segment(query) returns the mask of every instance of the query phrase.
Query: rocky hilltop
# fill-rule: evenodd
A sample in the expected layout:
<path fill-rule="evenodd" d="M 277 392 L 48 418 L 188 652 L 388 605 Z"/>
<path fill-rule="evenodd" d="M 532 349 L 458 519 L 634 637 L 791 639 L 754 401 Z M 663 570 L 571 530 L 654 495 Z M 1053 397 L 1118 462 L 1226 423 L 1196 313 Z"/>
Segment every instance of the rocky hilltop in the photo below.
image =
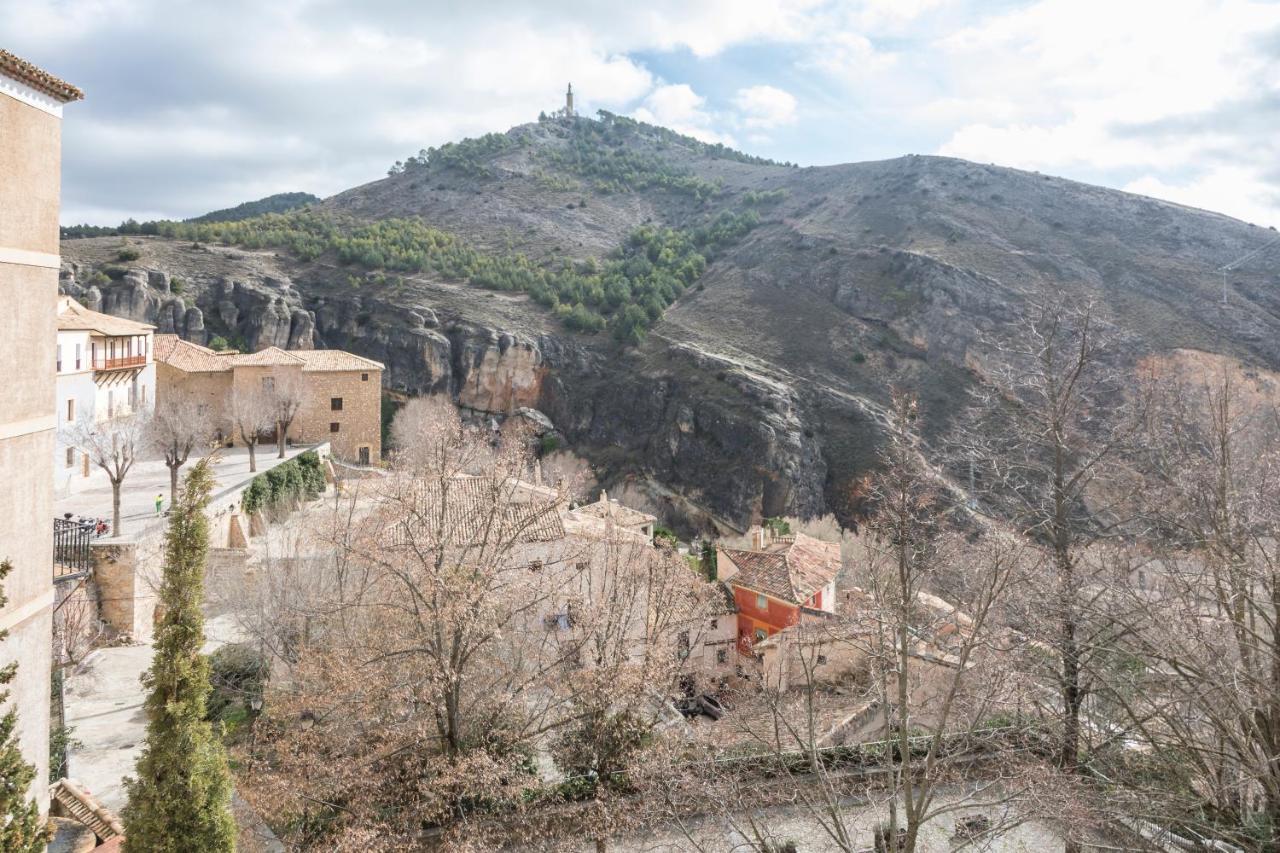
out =
<path fill-rule="evenodd" d="M 1265 242 L 1272 233 L 1228 217 L 1043 175 L 932 156 L 806 169 L 762 161 L 607 115 L 604 121 L 549 120 L 416 156 L 381 179 L 314 204 L 303 214 L 351 231 L 362 224 L 411 220 L 457 238 L 482 259 L 503 258 L 504 284 L 487 287 L 489 263 L 471 260 L 466 274 L 397 259 L 361 245 L 284 239 L 273 232 L 221 241 L 169 232 L 63 240 L 63 289 L 101 310 L 143 320 L 202 343 L 217 335 L 237 346 L 340 347 L 384 362 L 393 395 L 448 394 L 468 409 L 503 414 L 524 406 L 539 409 L 610 484 L 629 482 L 676 517 L 738 529 L 763 515 L 841 512 L 848 485 L 872 467 L 889 385 L 912 388 L 921 396 L 931 437 L 941 438 L 983 370 L 982 334 L 1016 320 L 1026 302 L 1065 291 L 1093 299 L 1124 340 L 1123 362 L 1178 349 L 1212 351 L 1271 369 L 1280 367 L 1280 280 L 1275 265 L 1255 264 L 1230 274 L 1226 306 L 1216 268 Z M 662 244 L 642 243 L 667 227 L 688 238 L 706 264 L 676 272 Z M 526 268 L 558 271 L 552 289 L 506 285 Z M 571 319 L 565 294 L 579 292 L 586 320 Z"/>

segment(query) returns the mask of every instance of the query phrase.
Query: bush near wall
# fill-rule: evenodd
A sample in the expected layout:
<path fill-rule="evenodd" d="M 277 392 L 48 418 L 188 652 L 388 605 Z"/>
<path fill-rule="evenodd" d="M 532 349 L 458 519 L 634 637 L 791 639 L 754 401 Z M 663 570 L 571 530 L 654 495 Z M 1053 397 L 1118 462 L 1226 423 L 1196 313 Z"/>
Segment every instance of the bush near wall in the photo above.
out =
<path fill-rule="evenodd" d="M 244 492 L 241 503 L 244 512 L 251 514 L 266 509 L 273 509 L 302 500 L 312 500 L 320 496 L 326 487 L 321 460 L 314 451 L 306 451 L 254 478 Z"/>

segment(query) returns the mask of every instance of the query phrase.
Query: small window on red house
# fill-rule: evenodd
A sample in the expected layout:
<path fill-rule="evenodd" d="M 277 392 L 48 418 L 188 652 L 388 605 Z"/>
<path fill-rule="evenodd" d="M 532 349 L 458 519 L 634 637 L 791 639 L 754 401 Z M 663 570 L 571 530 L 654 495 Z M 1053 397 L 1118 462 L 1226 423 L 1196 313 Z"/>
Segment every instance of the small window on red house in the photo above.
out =
<path fill-rule="evenodd" d="M 762 628 L 756 628 L 754 634 L 754 642 L 758 644 L 765 641 L 767 638 L 767 631 Z"/>
<path fill-rule="evenodd" d="M 757 594 L 756 603 L 757 608 L 762 610 L 767 609 L 768 604 L 767 597 L 763 594 Z"/>

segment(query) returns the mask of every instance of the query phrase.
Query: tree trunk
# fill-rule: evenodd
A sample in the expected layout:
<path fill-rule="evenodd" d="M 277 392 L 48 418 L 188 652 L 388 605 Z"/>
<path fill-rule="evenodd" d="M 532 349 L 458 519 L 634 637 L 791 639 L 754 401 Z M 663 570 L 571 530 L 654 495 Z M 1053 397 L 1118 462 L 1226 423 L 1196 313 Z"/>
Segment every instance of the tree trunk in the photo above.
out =
<path fill-rule="evenodd" d="M 170 481 L 171 490 L 170 497 L 170 507 L 176 506 L 179 479 L 178 475 L 179 469 L 181 463 L 174 465 L 169 465 Z"/>
<path fill-rule="evenodd" d="M 256 457 L 255 453 L 256 447 L 256 441 L 254 442 L 247 442 L 247 445 L 249 453 L 249 470 L 251 473 L 256 472 Z"/>
<path fill-rule="evenodd" d="M 278 458 L 282 459 L 285 458 L 286 448 L 286 432 L 288 424 L 277 422 L 277 436 Z"/>
<path fill-rule="evenodd" d="M 112 536 L 119 536 L 121 533 L 121 512 L 120 507 L 121 499 L 122 481 L 111 480 L 113 509 L 112 526 L 111 532 Z"/>

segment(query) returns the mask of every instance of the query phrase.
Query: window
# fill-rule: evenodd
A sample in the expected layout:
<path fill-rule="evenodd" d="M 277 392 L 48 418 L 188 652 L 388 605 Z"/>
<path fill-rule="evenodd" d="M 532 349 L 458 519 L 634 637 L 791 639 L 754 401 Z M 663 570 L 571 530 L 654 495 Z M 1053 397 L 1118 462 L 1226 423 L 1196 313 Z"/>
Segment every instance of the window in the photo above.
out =
<path fill-rule="evenodd" d="M 138 404 L 138 382 L 135 376 L 129 387 L 129 405 L 130 409 L 136 409 Z"/>
<path fill-rule="evenodd" d="M 756 628 L 754 634 L 754 643 L 761 643 L 767 639 L 767 631 L 762 628 Z"/>
<path fill-rule="evenodd" d="M 533 560 L 529 565 L 529 570 L 532 572 L 539 572 L 543 569 L 543 564 L 541 560 Z"/>
<path fill-rule="evenodd" d="M 689 657 L 691 648 L 689 634 L 687 631 L 683 631 L 678 634 L 677 641 L 677 656 L 680 660 L 684 660 Z"/>
<path fill-rule="evenodd" d="M 82 343 L 76 343 L 75 348 L 75 369 L 78 370 L 81 368 Z"/>
<path fill-rule="evenodd" d="M 67 447 L 65 453 L 65 467 L 70 468 L 74 467 L 75 461 L 75 449 L 71 447 Z"/>
<path fill-rule="evenodd" d="M 108 390 L 107 407 L 107 413 L 108 417 L 114 417 L 114 390 Z"/>
<path fill-rule="evenodd" d="M 369 377 L 369 373 L 362 373 L 361 376 L 361 381 L 368 381 Z"/>
<path fill-rule="evenodd" d="M 274 377 L 266 376 L 261 379 L 262 388 L 265 392 L 270 393 L 274 392 Z"/>
<path fill-rule="evenodd" d="M 370 464 L 370 449 L 367 447 L 360 447 L 358 450 L 359 460 L 360 464 L 365 465 Z"/>
<path fill-rule="evenodd" d="M 144 383 L 141 387 L 141 402 L 145 405 L 147 401 L 147 387 Z"/>
<path fill-rule="evenodd" d="M 720 649 L 716 651 L 716 660 L 717 664 L 723 664 L 727 663 L 727 651 L 724 649 Z"/>
<path fill-rule="evenodd" d="M 331 398 L 331 411 L 343 411 L 343 398 L 339 397 Z"/>
<path fill-rule="evenodd" d="M 75 400 L 72 398 L 68 398 L 66 405 L 66 421 L 69 423 L 74 423 L 75 419 Z"/>
<path fill-rule="evenodd" d="M 816 661 L 817 665 L 825 665 L 827 662 L 827 656 L 822 654 L 818 654 Z"/>
<path fill-rule="evenodd" d="M 718 627 L 718 619 L 710 619 L 710 629 L 715 631 Z"/>
<path fill-rule="evenodd" d="M 60 372 L 62 368 L 62 345 L 57 346 L 55 366 L 56 370 Z"/>
<path fill-rule="evenodd" d="M 767 609 L 768 605 L 767 597 L 763 594 L 757 594 L 756 599 L 756 608 L 763 610 Z"/>
<path fill-rule="evenodd" d="M 329 429 L 330 433 L 338 433 L 340 430 L 340 424 L 337 422 L 331 422 L 329 425 Z"/>

